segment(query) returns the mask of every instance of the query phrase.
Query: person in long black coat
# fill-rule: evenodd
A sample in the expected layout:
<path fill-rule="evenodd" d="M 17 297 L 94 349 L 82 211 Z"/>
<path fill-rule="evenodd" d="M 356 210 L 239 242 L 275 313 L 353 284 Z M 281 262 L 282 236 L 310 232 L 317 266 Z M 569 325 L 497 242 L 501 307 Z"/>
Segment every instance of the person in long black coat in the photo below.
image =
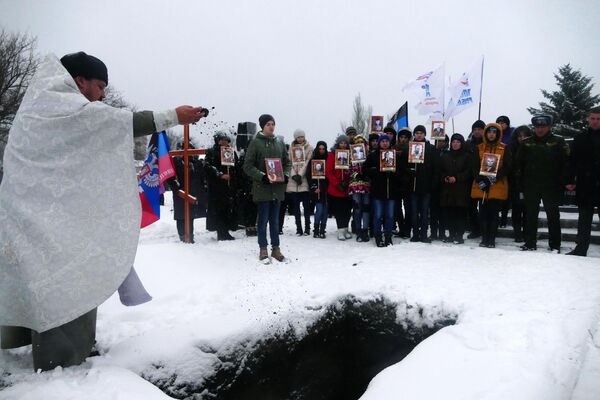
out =
<path fill-rule="evenodd" d="M 576 191 L 576 200 L 579 211 L 577 241 L 576 249 L 566 254 L 581 256 L 586 256 L 590 243 L 592 221 L 595 207 L 600 216 L 600 107 L 595 107 L 590 112 L 588 118 L 588 130 L 576 136 L 572 148 L 569 166 L 569 183 L 567 189 Z"/>
<path fill-rule="evenodd" d="M 453 134 L 450 141 L 450 149 L 441 156 L 439 167 L 441 181 L 440 196 L 440 205 L 445 216 L 445 220 L 449 230 L 449 237 L 444 240 L 446 242 L 452 242 L 456 244 L 460 244 L 464 243 L 463 235 L 465 231 L 467 218 L 467 213 L 471 200 L 470 196 L 472 177 L 471 167 L 472 163 L 471 158 L 471 154 L 466 150 L 464 138 L 461 134 Z"/>
<path fill-rule="evenodd" d="M 512 209 L 511 216 L 515 242 L 520 243 L 524 241 L 524 222 L 526 218 L 526 209 L 524 200 L 520 194 L 521 192 L 518 187 L 516 176 L 513 169 L 509 177 L 509 201 L 511 202 L 510 207 Z M 513 131 L 510 146 L 509 145 L 511 154 L 516 155 L 518 151 L 522 141 L 532 135 L 531 129 L 526 124 L 518 127 Z"/>
<path fill-rule="evenodd" d="M 197 201 L 196 204 L 190 204 L 190 241 L 194 244 L 194 219 L 206 217 L 206 200 L 205 179 L 203 167 L 203 161 L 197 156 L 189 156 L 189 185 L 190 195 L 196 197 Z M 170 180 L 173 195 L 174 219 L 176 220 L 178 234 L 181 241 L 185 241 L 185 223 L 184 200 L 177 194 L 179 189 L 184 190 L 184 164 L 183 157 L 175 157 L 173 161 L 177 177 L 176 181 Z M 176 149 L 183 149 L 183 143 L 179 143 Z M 190 143 L 189 148 L 194 150 L 194 146 Z"/>
<path fill-rule="evenodd" d="M 237 156 L 231 147 L 231 161 L 234 165 L 230 166 L 222 165 L 221 154 L 221 148 L 225 148 L 230 147 L 231 139 L 225 132 L 217 132 L 214 136 L 214 146 L 208 150 L 204 164 L 208 188 L 207 197 L 208 201 L 207 224 L 207 231 L 217 231 L 217 240 L 235 240 L 228 231 L 237 229 L 237 224 L 234 211 L 235 205 L 235 193 L 237 177 L 235 165 L 237 162 Z"/>

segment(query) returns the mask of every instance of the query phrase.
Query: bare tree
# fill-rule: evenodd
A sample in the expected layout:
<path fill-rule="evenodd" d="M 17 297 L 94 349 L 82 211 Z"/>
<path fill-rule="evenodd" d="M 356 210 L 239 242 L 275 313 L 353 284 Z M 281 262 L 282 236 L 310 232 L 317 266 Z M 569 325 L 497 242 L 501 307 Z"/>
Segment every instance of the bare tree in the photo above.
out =
<path fill-rule="evenodd" d="M 11 33 L 1 28 L 0 33 L 0 173 L 2 169 L 2 162 L 4 151 L 8 138 L 8 134 L 16 113 L 20 105 L 29 83 L 39 64 L 39 60 L 35 53 L 35 49 L 37 44 L 37 39 L 26 34 Z"/>
<path fill-rule="evenodd" d="M 359 134 L 363 135 L 367 135 L 370 130 L 370 125 L 372 113 L 372 106 L 367 106 L 367 107 L 363 104 L 361 95 L 359 92 L 355 97 L 353 104 L 353 111 L 351 119 L 349 125 L 345 122 L 341 122 L 340 125 L 343 134 L 348 126 L 352 126 L 356 129 Z"/>
<path fill-rule="evenodd" d="M 116 108 L 125 109 L 132 111 L 136 111 L 136 106 L 131 104 L 125 100 L 122 94 L 117 89 L 112 86 L 108 86 L 105 91 L 105 97 L 103 100 L 104 103 Z M 147 154 L 148 138 L 147 136 L 143 136 L 134 138 L 134 160 L 144 160 Z"/>

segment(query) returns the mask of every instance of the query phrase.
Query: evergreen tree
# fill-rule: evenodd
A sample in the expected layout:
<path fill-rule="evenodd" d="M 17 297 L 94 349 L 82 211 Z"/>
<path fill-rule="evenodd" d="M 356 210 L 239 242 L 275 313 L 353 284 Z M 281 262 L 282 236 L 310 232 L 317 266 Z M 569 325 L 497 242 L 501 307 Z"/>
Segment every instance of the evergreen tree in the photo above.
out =
<path fill-rule="evenodd" d="M 559 68 L 558 73 L 554 74 L 558 87 L 557 91 L 549 92 L 542 89 L 541 91 L 544 97 L 549 102 L 539 102 L 539 108 L 529 107 L 528 110 L 532 115 L 539 114 L 547 114 L 552 115 L 554 122 L 554 132 L 563 136 L 571 137 L 585 129 L 587 125 L 586 120 L 589 110 L 600 102 L 600 95 L 592 95 L 592 90 L 594 86 L 591 82 L 592 78 L 583 75 L 579 70 L 574 70 L 569 63 Z"/>

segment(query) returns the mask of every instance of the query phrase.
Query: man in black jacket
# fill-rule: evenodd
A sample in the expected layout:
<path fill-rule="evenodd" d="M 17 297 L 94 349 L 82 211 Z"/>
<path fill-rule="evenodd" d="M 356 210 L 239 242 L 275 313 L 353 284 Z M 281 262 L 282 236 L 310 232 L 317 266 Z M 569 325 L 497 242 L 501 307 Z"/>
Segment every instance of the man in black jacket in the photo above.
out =
<path fill-rule="evenodd" d="M 568 191 L 576 190 L 576 197 L 579 213 L 578 224 L 577 245 L 574 250 L 568 253 L 569 255 L 586 256 L 590 243 L 591 227 L 595 206 L 600 216 L 600 107 L 595 107 L 590 110 L 588 118 L 588 130 L 575 137 L 570 158 Z"/>

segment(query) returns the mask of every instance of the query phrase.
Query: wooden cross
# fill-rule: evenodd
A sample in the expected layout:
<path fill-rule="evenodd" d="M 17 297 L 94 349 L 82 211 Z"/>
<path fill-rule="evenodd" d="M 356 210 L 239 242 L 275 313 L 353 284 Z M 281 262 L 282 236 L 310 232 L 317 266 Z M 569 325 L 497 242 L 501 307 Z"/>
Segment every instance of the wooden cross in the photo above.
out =
<path fill-rule="evenodd" d="M 189 157 L 192 156 L 206 154 L 206 149 L 189 149 L 189 125 L 184 125 L 184 136 L 183 149 L 171 151 L 169 153 L 170 157 L 183 157 L 184 161 L 183 165 L 184 167 L 184 179 L 183 190 L 179 190 L 177 194 L 180 197 L 184 200 L 184 210 L 185 232 L 184 243 L 190 243 L 190 203 L 196 204 L 197 200 L 194 196 L 190 195 L 189 180 Z"/>

